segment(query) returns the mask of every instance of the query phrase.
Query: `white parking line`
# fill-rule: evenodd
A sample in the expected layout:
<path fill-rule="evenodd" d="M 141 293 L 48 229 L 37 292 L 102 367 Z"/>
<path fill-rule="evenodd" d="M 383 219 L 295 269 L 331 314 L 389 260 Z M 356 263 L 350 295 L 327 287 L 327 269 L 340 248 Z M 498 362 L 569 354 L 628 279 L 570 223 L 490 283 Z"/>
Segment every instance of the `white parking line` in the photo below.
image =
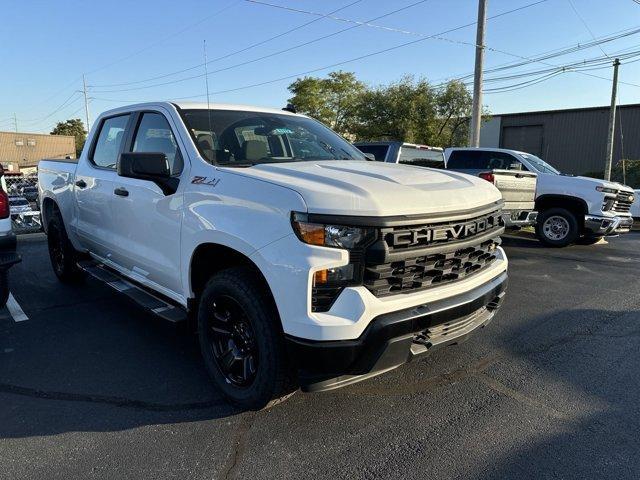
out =
<path fill-rule="evenodd" d="M 14 322 L 20 322 L 28 320 L 28 316 L 24 312 L 14 297 L 12 293 L 10 293 L 7 302 L 6 306 L 10 313 L 13 318 Z"/>

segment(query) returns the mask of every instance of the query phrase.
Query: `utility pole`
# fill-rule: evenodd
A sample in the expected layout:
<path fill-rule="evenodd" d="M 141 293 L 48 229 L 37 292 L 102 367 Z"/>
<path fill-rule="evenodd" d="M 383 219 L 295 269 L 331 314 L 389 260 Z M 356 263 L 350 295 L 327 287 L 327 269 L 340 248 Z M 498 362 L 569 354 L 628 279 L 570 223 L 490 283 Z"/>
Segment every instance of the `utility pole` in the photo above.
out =
<path fill-rule="evenodd" d="M 479 0 L 478 7 L 477 33 L 476 40 L 475 68 L 474 75 L 473 103 L 469 139 L 469 143 L 471 147 L 478 147 L 480 142 L 480 132 L 482 108 L 483 67 L 484 59 L 484 49 L 487 0 Z"/>
<path fill-rule="evenodd" d="M 618 58 L 615 58 L 613 64 L 614 69 L 613 78 L 611 101 L 610 113 L 608 131 L 608 136 L 605 163 L 605 179 L 610 181 L 611 177 L 612 163 L 614 143 L 615 122 L 616 108 L 617 85 L 618 81 L 618 69 L 620 62 Z"/>
<path fill-rule="evenodd" d="M 16 133 L 18 133 L 18 126 L 16 113 L 14 112 L 13 116 L 14 124 L 14 128 Z"/>
<path fill-rule="evenodd" d="M 84 101 L 85 107 L 86 123 L 86 127 L 87 133 L 90 129 L 90 123 L 89 110 L 88 101 L 87 88 L 85 76 L 83 73 L 83 87 Z"/>

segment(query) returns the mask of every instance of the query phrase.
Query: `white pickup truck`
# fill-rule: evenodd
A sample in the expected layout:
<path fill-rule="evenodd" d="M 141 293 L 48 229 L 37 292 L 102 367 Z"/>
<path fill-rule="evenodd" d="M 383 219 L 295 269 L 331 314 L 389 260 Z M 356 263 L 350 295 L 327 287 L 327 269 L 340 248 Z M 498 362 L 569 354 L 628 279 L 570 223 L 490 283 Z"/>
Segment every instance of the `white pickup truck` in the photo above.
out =
<path fill-rule="evenodd" d="M 503 213 L 506 228 L 526 227 L 535 225 L 537 214 L 535 210 L 536 173 L 510 169 L 513 165 L 510 159 L 502 157 L 502 153 L 492 154 L 463 149 L 442 148 L 396 141 L 379 141 L 375 142 L 355 142 L 354 145 L 367 155 L 378 161 L 434 168 L 444 168 L 480 177 L 495 185 L 501 193 L 504 201 Z"/>
<path fill-rule="evenodd" d="M 630 211 L 634 198 L 634 192 L 630 187 L 617 183 L 588 177 L 567 175 L 563 174 L 541 159 L 528 153 L 513 150 L 492 148 L 456 148 L 451 151 L 476 153 L 489 152 L 494 155 L 500 154 L 508 157 L 518 171 L 536 172 L 538 176 L 535 205 L 538 215 L 536 226 L 536 233 L 539 240 L 547 246 L 564 247 L 576 241 L 586 244 L 596 243 L 601 237 L 629 232 L 633 224 L 633 219 Z"/>
<path fill-rule="evenodd" d="M 204 360 L 211 377 L 229 400 L 246 408 L 259 408 L 286 396 L 300 386 L 307 391 L 329 390 L 385 372 L 435 348 L 457 342 L 491 320 L 506 290 L 507 260 L 498 237 L 503 231 L 500 192 L 489 182 L 457 173 L 370 162 L 345 140 L 315 120 L 287 111 L 240 106 L 159 102 L 135 105 L 108 111 L 97 119 L 78 162 L 45 160 L 39 164 L 39 192 L 52 265 L 60 281 L 77 282 L 87 271 L 166 320 L 195 322 Z"/>

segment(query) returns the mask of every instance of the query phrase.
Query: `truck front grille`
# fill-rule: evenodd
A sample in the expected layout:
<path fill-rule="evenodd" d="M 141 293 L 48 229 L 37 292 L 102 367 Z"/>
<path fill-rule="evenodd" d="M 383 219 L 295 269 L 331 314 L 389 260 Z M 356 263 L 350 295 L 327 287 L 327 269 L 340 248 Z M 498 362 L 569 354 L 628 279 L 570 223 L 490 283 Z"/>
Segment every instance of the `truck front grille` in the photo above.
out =
<path fill-rule="evenodd" d="M 620 192 L 617 196 L 612 208 L 612 211 L 616 213 L 627 213 L 630 211 L 633 201 L 633 195 L 629 193 L 624 192 Z"/>
<path fill-rule="evenodd" d="M 402 260 L 375 265 L 366 264 L 364 275 L 364 285 L 377 297 L 417 291 L 463 279 L 487 267 L 496 260 L 495 250 L 500 243 L 500 238 L 493 238 L 479 244 L 446 253 L 438 253 L 409 257 Z"/>

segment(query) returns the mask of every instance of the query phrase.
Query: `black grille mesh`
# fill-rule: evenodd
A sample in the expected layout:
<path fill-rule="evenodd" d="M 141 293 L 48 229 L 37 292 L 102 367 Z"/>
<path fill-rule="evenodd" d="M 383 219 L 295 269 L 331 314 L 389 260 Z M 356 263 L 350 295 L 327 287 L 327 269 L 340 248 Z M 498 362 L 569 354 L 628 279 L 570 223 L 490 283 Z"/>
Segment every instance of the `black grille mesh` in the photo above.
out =
<path fill-rule="evenodd" d="M 481 270 L 489 265 L 496 259 L 495 251 L 500 239 L 492 239 L 475 246 L 469 247 L 448 253 L 433 254 L 409 258 L 399 261 L 376 265 L 366 265 L 364 275 L 364 286 L 378 297 L 400 293 L 406 293 L 452 282 L 466 277 Z"/>
<path fill-rule="evenodd" d="M 633 202 L 628 200 L 629 194 L 619 194 L 616 198 L 612 210 L 617 213 L 628 213 L 630 210 Z"/>

